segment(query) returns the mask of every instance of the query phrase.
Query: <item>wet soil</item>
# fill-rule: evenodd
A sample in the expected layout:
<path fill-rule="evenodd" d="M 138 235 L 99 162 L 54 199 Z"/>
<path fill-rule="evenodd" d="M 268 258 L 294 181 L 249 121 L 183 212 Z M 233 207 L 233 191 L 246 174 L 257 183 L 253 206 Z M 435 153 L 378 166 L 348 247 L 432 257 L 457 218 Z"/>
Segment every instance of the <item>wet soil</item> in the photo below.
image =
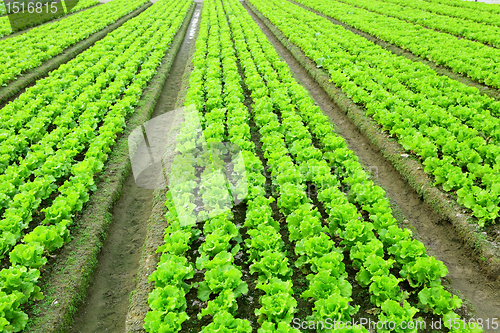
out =
<path fill-rule="evenodd" d="M 359 158 L 361 163 L 371 172 L 375 181 L 384 188 L 392 204 L 397 205 L 404 220 L 405 225 L 412 228 L 416 237 L 424 243 L 429 253 L 445 263 L 449 271 L 448 277 L 454 289 L 458 289 L 462 296 L 468 299 L 477 312 L 477 317 L 485 319 L 500 318 L 500 294 L 498 285 L 482 273 L 480 268 L 471 257 L 475 255 L 466 250 L 456 234 L 452 225 L 446 221 L 443 221 L 435 211 L 419 197 L 415 190 L 408 185 L 394 167 L 381 154 L 357 128 L 351 121 L 330 98 L 327 94 L 257 16 L 244 4 L 244 5 L 278 52 L 280 56 L 290 67 L 294 76 L 308 91 L 323 111 L 337 128 L 337 133 L 345 138 L 350 149 L 354 151 Z M 495 330 L 484 330 L 488 332 L 495 332 Z"/>
<path fill-rule="evenodd" d="M 125 320 L 129 306 L 129 295 L 136 286 L 136 279 L 148 226 L 147 222 L 152 212 L 154 190 L 141 188 L 136 184 L 132 172 L 124 182 L 121 196 L 113 208 L 113 221 L 109 229 L 109 234 L 103 245 L 94 279 L 88 291 L 88 296 L 76 316 L 71 329 L 72 333 L 87 332 L 125 332 Z M 183 74 L 192 44 L 194 40 L 188 31 L 175 58 L 151 118 L 155 117 L 172 110 L 175 106 L 180 88 Z M 193 25 L 192 19 L 189 25 Z M 197 29 L 197 21 L 194 24 Z"/>
<path fill-rule="evenodd" d="M 197 34 L 201 12 L 201 4 L 196 7 L 184 40 L 173 63 L 168 77 L 161 94 L 157 102 L 155 109 L 151 118 L 155 117 L 175 109 L 179 92 L 181 88 L 182 79 L 191 50 L 192 45 L 194 44 L 196 39 L 194 38 Z"/>
<path fill-rule="evenodd" d="M 161 256 L 156 251 L 157 247 L 163 244 L 163 237 L 167 222 L 163 216 L 166 212 L 166 207 L 164 206 L 165 196 L 165 189 L 161 190 L 156 190 L 154 194 L 155 195 L 152 213 L 148 221 L 148 230 L 142 253 L 142 257 L 138 271 L 136 288 L 131 295 L 130 307 L 126 316 L 126 332 L 144 332 L 143 326 L 145 315 L 149 309 L 147 301 L 148 295 L 153 290 L 153 284 L 148 282 L 148 276 L 155 270 Z M 162 107 L 168 108 L 165 103 L 168 103 L 170 109 L 182 107 L 185 95 L 188 75 L 192 69 L 192 65 L 190 61 L 194 49 L 194 45 L 199 27 L 199 23 L 201 11 L 201 5 L 196 5 L 189 27 L 174 66 L 171 70 L 171 75 L 177 77 L 181 75 L 178 79 L 168 82 L 164 87 L 164 91 L 170 91 L 173 93 L 179 90 L 177 96 L 177 102 L 174 106 L 175 99 L 164 99 L 156 105 L 155 114 L 159 114 Z M 181 72 L 179 66 L 184 69 L 183 75 Z M 175 90 L 173 86 L 179 87 Z M 198 304 L 191 304 L 194 306 Z"/>
<path fill-rule="evenodd" d="M 128 176 L 124 184 L 122 196 L 113 209 L 113 221 L 109 229 L 109 235 L 103 245 L 94 281 L 88 291 L 88 296 L 76 317 L 71 332 L 124 332 L 124 316 L 128 307 L 128 295 L 135 285 L 134 280 L 141 253 L 141 247 L 144 239 L 146 226 L 144 222 L 149 217 L 151 210 L 152 190 L 138 188 L 132 176 Z"/>

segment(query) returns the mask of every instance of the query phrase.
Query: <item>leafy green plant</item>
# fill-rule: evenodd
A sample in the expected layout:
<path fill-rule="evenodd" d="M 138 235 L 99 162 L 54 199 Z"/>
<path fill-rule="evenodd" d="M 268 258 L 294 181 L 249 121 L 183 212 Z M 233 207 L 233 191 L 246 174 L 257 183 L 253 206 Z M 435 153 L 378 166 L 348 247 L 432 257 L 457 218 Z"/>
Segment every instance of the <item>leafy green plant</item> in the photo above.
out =
<path fill-rule="evenodd" d="M 371 294 L 370 299 L 373 304 L 379 307 L 387 300 L 401 301 L 405 296 L 398 284 L 403 280 L 397 278 L 392 275 L 385 276 L 381 275 L 371 277 L 371 283 L 369 289 Z"/>
<path fill-rule="evenodd" d="M 284 245 L 284 243 L 280 236 L 272 226 L 265 224 L 260 224 L 256 229 L 252 229 L 248 230 L 248 234 L 252 237 L 245 240 L 246 247 L 249 254 L 249 262 L 263 257 L 266 252 L 272 252 L 279 251 Z"/>
<path fill-rule="evenodd" d="M 148 279 L 151 282 L 155 282 L 155 287 L 164 287 L 170 285 L 184 288 L 187 293 L 191 287 L 183 282 L 194 277 L 194 269 L 190 263 L 189 264 L 186 258 L 171 254 L 164 253 L 161 258 L 160 263 L 157 270 L 150 275 Z"/>
<path fill-rule="evenodd" d="M 430 287 L 424 287 L 418 294 L 419 302 L 423 307 L 425 311 L 432 311 L 439 315 L 443 315 L 460 307 L 462 302 L 456 295 L 452 295 L 441 286 L 443 285 L 432 283 Z"/>
<path fill-rule="evenodd" d="M 413 240 L 407 239 L 393 245 L 388 249 L 388 253 L 394 255 L 398 264 L 403 265 L 413 262 L 418 258 L 426 256 L 426 252 L 425 247 L 422 242 L 417 240 Z"/>
<path fill-rule="evenodd" d="M 206 327 L 202 328 L 201 332 L 206 333 L 226 332 L 243 333 L 252 333 L 252 328 L 250 322 L 247 320 L 237 319 L 232 316 L 229 312 L 223 311 L 217 313 L 214 317 L 212 322 Z"/>
<path fill-rule="evenodd" d="M 353 266 L 357 269 L 360 269 L 368 257 L 373 254 L 383 258 L 384 254 L 384 249 L 383 245 L 379 240 L 374 238 L 365 243 L 357 242 L 351 249 L 350 253 L 350 257 L 353 262 Z"/>
<path fill-rule="evenodd" d="M 374 254 L 372 254 L 366 258 L 362 268 L 360 270 L 356 275 L 356 279 L 360 284 L 362 286 L 367 286 L 371 284 L 372 280 L 375 276 L 385 276 L 389 275 L 389 271 L 392 267 L 395 261 L 391 260 L 386 260 Z"/>
<path fill-rule="evenodd" d="M 337 249 L 318 258 L 311 258 L 311 268 L 312 272 L 317 273 L 321 271 L 329 272 L 330 275 L 338 278 L 345 277 L 347 273 L 345 271 L 345 265 L 342 261 L 344 257 L 340 249 Z"/>
<path fill-rule="evenodd" d="M 208 301 L 207 306 L 202 309 L 200 313 L 198 313 L 197 318 L 200 319 L 206 315 L 210 315 L 215 316 L 218 312 L 225 311 L 230 313 L 234 313 L 238 308 L 238 307 L 235 295 L 231 290 L 226 289 L 217 296 L 214 300 Z"/>
<path fill-rule="evenodd" d="M 309 288 L 302 293 L 301 297 L 305 298 L 322 299 L 326 299 L 330 295 L 335 293 L 339 293 L 342 297 L 350 297 L 352 294 L 352 287 L 348 281 L 342 276 L 339 278 L 333 276 L 327 271 L 319 271 L 318 274 L 311 274 L 306 277 L 309 281 Z"/>
<path fill-rule="evenodd" d="M 400 325 L 403 323 L 409 323 L 413 321 L 413 317 L 419 311 L 410 305 L 407 301 L 403 301 L 403 305 L 397 302 L 392 300 L 387 300 L 381 305 L 382 312 L 379 316 L 379 320 L 383 322 L 389 322 L 394 323 L 395 330 L 388 327 L 385 327 L 377 331 L 387 333 L 391 332 L 406 333 L 414 333 L 418 332 L 418 325 L 413 325 L 415 326 L 411 328 L 407 328 L 411 325 Z"/>
<path fill-rule="evenodd" d="M 156 287 L 149 295 L 148 299 L 148 303 L 151 309 L 166 313 L 174 311 L 182 311 L 186 309 L 186 300 L 184 296 L 184 292 L 177 287 L 172 285 L 168 285 L 164 287 Z"/>
<path fill-rule="evenodd" d="M 289 240 L 294 241 L 304 239 L 320 234 L 324 229 L 321 224 L 320 219 L 321 217 L 316 207 L 314 210 L 310 204 L 305 204 L 298 207 L 292 213 L 288 215 L 286 220 L 288 225 L 289 233 Z"/>
<path fill-rule="evenodd" d="M 424 285 L 429 285 L 434 282 L 447 275 L 448 271 L 446 267 L 442 262 L 437 260 L 433 257 L 429 256 L 430 257 L 419 257 L 414 261 L 409 263 L 404 266 L 400 273 L 402 277 L 407 279 L 411 286 L 415 288 Z"/>
<path fill-rule="evenodd" d="M 34 299 L 38 300 L 43 299 L 43 295 L 40 291 L 40 287 L 36 286 L 36 284 L 40 276 L 40 271 L 33 269 L 29 269 L 24 266 L 15 266 L 5 270 L 0 271 L 0 281 L 1 287 L 0 292 L 3 292 L 8 295 L 12 294 L 16 294 L 18 300 L 21 304 L 25 303 L 30 299 Z"/>
<path fill-rule="evenodd" d="M 266 295 L 261 297 L 259 302 L 261 303 L 262 307 L 255 310 L 255 315 L 259 317 L 259 322 L 263 322 L 264 320 L 277 323 L 282 322 L 289 324 L 294 317 L 295 309 L 297 305 L 297 301 L 293 298 L 293 294 L 291 282 L 278 279 L 280 278 L 273 277 L 273 278 L 264 283 L 260 283 L 255 287 L 264 291 Z"/>
<path fill-rule="evenodd" d="M 338 232 L 343 239 L 342 244 L 346 245 L 347 248 L 351 248 L 353 246 L 358 242 L 365 243 L 375 238 L 375 236 L 372 230 L 374 228 L 372 223 L 359 220 L 355 219 L 348 222 L 345 227 L 345 230 Z"/>
<path fill-rule="evenodd" d="M 11 261 L 13 265 L 19 265 L 28 267 L 33 268 L 38 268 L 44 265 L 48 261 L 43 255 L 44 247 L 38 243 L 33 243 L 31 244 L 21 244 L 17 246 L 10 252 L 9 256 Z"/>
<path fill-rule="evenodd" d="M 277 277 L 285 279 L 291 276 L 292 272 L 288 266 L 288 258 L 286 257 L 286 253 L 268 250 L 260 253 L 261 258 L 253 263 L 250 267 L 250 273 L 252 274 L 256 272 L 259 273 L 259 280 L 269 279 L 272 277 Z"/>
<path fill-rule="evenodd" d="M 343 297 L 338 293 L 333 293 L 335 294 L 330 295 L 325 299 L 321 299 L 316 302 L 313 311 L 313 315 L 307 317 L 307 320 L 320 321 L 324 321 L 328 318 L 333 321 L 339 321 L 346 322 L 350 321 L 350 316 L 354 315 L 359 310 L 359 305 L 354 307 L 348 304 L 352 299 Z"/>
<path fill-rule="evenodd" d="M 307 263 L 312 263 L 314 258 L 320 258 L 325 255 L 331 252 L 333 249 L 334 244 L 333 243 L 326 234 L 322 233 L 318 236 L 317 236 L 299 240 L 296 245 L 295 250 L 296 254 L 300 256 L 295 263 L 295 266 L 299 268 L 303 266 Z"/>
<path fill-rule="evenodd" d="M 310 201 L 305 192 L 298 186 L 294 184 L 286 183 L 281 187 L 280 192 L 280 196 L 278 200 L 278 206 L 282 213 L 289 213 L 293 211 L 297 207 Z"/>
<path fill-rule="evenodd" d="M 212 259 L 214 260 L 206 262 L 202 267 L 208 270 L 205 275 L 205 280 L 199 283 L 197 292 L 199 300 L 207 301 L 212 293 L 219 293 L 225 290 L 231 290 L 235 295 L 237 297 L 248 292 L 248 287 L 247 283 L 241 280 L 242 273 L 238 268 L 230 263 L 234 260 L 232 255 L 226 252 L 221 252 Z"/>
<path fill-rule="evenodd" d="M 165 313 L 164 311 L 156 310 L 152 310 L 146 314 L 144 327 L 146 331 L 153 332 L 159 332 L 163 331 L 168 332 L 176 332 L 181 331 L 182 323 L 189 319 L 189 316 L 184 312 L 179 313 L 177 312 L 169 312 Z"/>

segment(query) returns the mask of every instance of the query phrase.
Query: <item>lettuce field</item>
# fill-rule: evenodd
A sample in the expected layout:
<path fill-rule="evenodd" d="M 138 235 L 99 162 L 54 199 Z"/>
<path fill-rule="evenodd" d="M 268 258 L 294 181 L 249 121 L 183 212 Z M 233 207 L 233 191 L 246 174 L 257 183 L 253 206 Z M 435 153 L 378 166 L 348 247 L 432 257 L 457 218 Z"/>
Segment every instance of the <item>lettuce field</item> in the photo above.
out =
<path fill-rule="evenodd" d="M 59 332 L 239 332 L 244 333 L 367 332 L 500 332 L 500 5 L 457 0 L 129 0 L 61 2 L 65 12 L 42 15 L 57 1 L 28 0 L 29 4 L 5 0 L 0 7 L 0 332 L 54 333 Z"/>

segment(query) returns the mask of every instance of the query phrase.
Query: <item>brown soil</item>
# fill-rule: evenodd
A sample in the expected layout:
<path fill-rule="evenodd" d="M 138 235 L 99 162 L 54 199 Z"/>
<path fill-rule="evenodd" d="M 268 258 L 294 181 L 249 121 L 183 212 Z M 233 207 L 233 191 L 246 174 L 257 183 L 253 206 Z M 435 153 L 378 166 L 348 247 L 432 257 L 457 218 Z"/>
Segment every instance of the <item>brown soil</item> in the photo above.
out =
<path fill-rule="evenodd" d="M 145 219 L 141 222 L 147 227 L 147 232 L 142 250 L 142 256 L 137 268 L 133 271 L 136 277 L 134 284 L 135 288 L 130 295 L 130 303 L 125 321 L 125 332 L 144 332 L 142 326 L 144 322 L 144 318 L 149 308 L 147 302 L 147 298 L 152 289 L 152 285 L 148 280 L 148 276 L 155 270 L 159 260 L 159 255 L 155 252 L 157 247 L 163 243 L 163 236 L 166 225 L 166 221 L 163 217 L 165 212 L 165 208 L 163 204 L 165 200 L 165 190 L 156 190 L 153 195 L 154 197 L 150 202 L 150 210 L 153 206 L 152 212 L 150 217 Z M 174 61 L 167 81 L 159 98 L 152 116 L 155 117 L 181 106 L 185 91 L 185 87 L 187 75 L 191 70 L 191 65 L 188 61 L 194 51 L 194 46 L 199 26 L 199 22 L 201 11 L 201 4 L 196 4 L 189 26 L 181 46 Z"/>
<path fill-rule="evenodd" d="M 139 188 L 136 184 L 132 175 L 129 175 L 123 185 L 123 194 L 113 208 L 113 218 L 108 232 L 109 236 L 104 243 L 98 262 L 95 278 L 88 291 L 88 296 L 77 314 L 70 332 L 124 332 L 124 317 L 128 307 L 128 296 L 135 285 L 134 280 L 141 254 L 141 248 L 146 232 L 146 226 L 145 222 L 151 213 L 152 190 Z"/>
<path fill-rule="evenodd" d="M 423 201 L 412 187 L 406 182 L 398 171 L 393 167 L 358 129 L 355 125 L 311 76 L 289 51 L 276 37 L 266 25 L 250 10 L 245 1 L 244 5 L 273 45 L 283 60 L 287 62 L 298 82 L 304 85 L 325 114 L 329 116 L 333 124 L 338 128 L 337 132 L 346 139 L 350 149 L 354 151 L 364 166 L 373 173 L 374 179 L 378 184 L 384 188 L 392 204 L 397 206 L 406 219 L 404 223 L 413 228 L 415 236 L 424 243 L 429 253 L 445 263 L 449 270 L 449 278 L 454 289 L 458 289 L 472 304 L 477 309 L 477 316 L 484 319 L 500 317 L 500 292 L 497 283 L 493 282 L 481 273 L 481 269 L 471 257 L 476 255 L 464 249 L 463 244 L 458 238 L 452 225 L 445 221 L 427 204 Z"/>

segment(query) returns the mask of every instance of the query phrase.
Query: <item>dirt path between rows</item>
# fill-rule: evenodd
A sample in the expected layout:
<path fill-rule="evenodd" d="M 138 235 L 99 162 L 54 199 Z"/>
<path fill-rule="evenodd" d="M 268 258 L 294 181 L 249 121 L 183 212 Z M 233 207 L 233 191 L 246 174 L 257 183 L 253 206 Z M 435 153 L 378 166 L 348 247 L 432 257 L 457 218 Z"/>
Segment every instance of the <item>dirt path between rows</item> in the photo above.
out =
<path fill-rule="evenodd" d="M 136 278 L 147 229 L 147 221 L 151 213 L 153 198 L 153 190 L 138 187 L 131 172 L 123 184 L 122 195 L 113 208 L 113 221 L 109 229 L 109 234 L 103 245 L 94 280 L 88 290 L 88 296 L 76 315 L 71 331 L 75 333 L 114 332 L 125 332 L 125 319 L 129 305 L 129 295 L 136 285 Z M 190 27 L 176 56 L 151 118 L 172 110 L 175 106 L 184 71 L 193 39 L 189 38 L 193 21 L 190 17 Z"/>
<path fill-rule="evenodd" d="M 452 283 L 453 288 L 458 289 L 472 304 L 476 308 L 478 317 L 485 319 L 500 318 L 500 289 L 484 275 L 480 273 L 480 268 L 469 256 L 474 255 L 463 249 L 463 245 L 456 235 L 451 224 L 442 220 L 428 204 L 424 203 L 416 192 L 409 186 L 396 169 L 392 166 L 357 128 L 341 109 L 332 101 L 328 95 L 256 15 L 249 8 L 244 1 L 245 7 L 276 49 L 280 56 L 288 65 L 291 69 L 295 79 L 305 87 L 323 111 L 337 127 L 340 135 L 345 138 L 349 147 L 359 158 L 361 163 L 373 172 L 375 180 L 384 188 L 391 202 L 397 205 L 408 222 L 408 226 L 412 226 L 415 231 L 415 236 L 424 243 L 430 254 L 443 261 L 450 271 L 448 276 Z M 500 330 L 484 330 L 488 332 L 500 332 Z"/>
<path fill-rule="evenodd" d="M 72 328 L 72 332 L 123 332 L 124 326 L 124 319 L 128 306 L 128 295 L 135 285 L 134 280 L 141 253 L 141 247 L 144 240 L 146 229 L 145 222 L 149 218 L 152 195 L 152 190 L 139 188 L 135 183 L 132 173 L 124 182 L 122 195 L 113 209 L 113 221 L 109 229 L 109 235 L 103 245 L 95 278 L 88 291 L 88 296 L 75 318 Z"/>

